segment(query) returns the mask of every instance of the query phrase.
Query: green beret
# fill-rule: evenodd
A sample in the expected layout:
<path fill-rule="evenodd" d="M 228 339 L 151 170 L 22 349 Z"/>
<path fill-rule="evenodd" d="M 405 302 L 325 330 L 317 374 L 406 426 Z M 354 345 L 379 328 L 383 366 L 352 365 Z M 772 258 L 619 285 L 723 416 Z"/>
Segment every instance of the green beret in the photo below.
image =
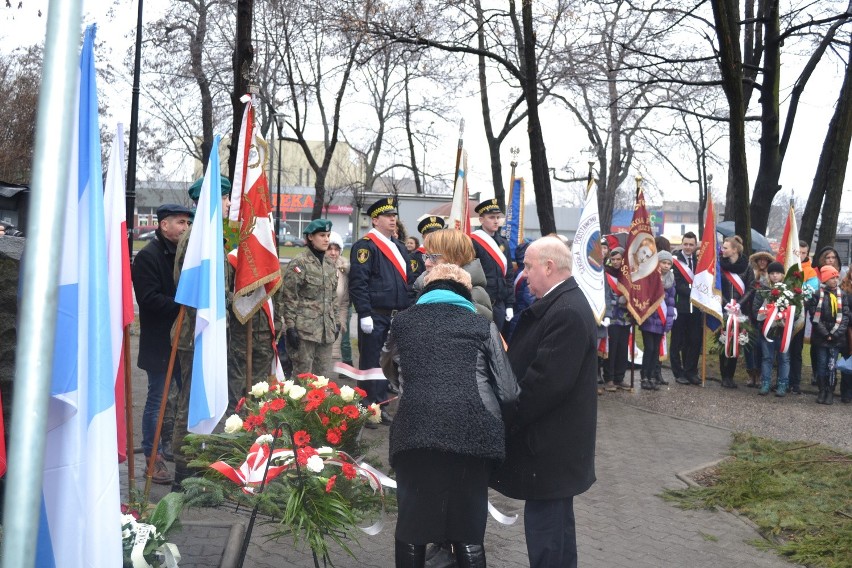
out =
<path fill-rule="evenodd" d="M 201 188 L 204 180 L 204 176 L 198 179 L 189 187 L 188 192 L 190 198 L 196 202 L 199 200 Z M 231 191 L 231 183 L 229 179 L 223 175 L 221 175 L 221 192 L 222 196 L 229 195 Z"/>
<path fill-rule="evenodd" d="M 332 221 L 325 219 L 314 219 L 304 228 L 303 234 L 313 234 L 319 232 L 330 232 L 332 227 Z"/>

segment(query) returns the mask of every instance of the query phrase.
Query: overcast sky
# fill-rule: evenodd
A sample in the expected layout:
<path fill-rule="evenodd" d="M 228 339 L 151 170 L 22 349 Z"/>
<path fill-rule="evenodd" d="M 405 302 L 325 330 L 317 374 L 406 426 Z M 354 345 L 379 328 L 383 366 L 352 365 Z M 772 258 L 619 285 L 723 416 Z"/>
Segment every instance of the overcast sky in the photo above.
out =
<path fill-rule="evenodd" d="M 795 190 L 797 197 L 805 198 L 809 191 L 824 137 L 842 81 L 843 69 L 837 61 L 822 61 L 802 97 L 794 131 L 781 177 L 783 191 Z M 588 156 L 582 152 L 589 145 L 584 131 L 575 125 L 571 117 L 548 108 L 544 113 L 543 128 L 548 151 L 549 165 L 558 169 L 570 164 L 577 172 L 586 172 Z M 472 191 L 481 191 L 484 198 L 492 195 L 490 167 L 482 124 L 479 97 L 475 94 L 468 97 L 460 96 L 457 100 L 458 115 L 466 118 L 465 146 L 469 153 L 469 182 Z M 24 0 L 23 8 L 0 8 L 0 43 L 5 52 L 16 46 L 37 43 L 44 37 L 48 0 Z M 135 1 L 120 1 L 114 8 L 114 19 L 108 24 L 104 15 L 109 0 L 84 0 L 84 24 L 95 22 L 99 24 L 98 38 L 107 42 L 117 54 L 122 54 L 129 40 L 123 36 L 134 31 L 138 7 Z M 662 198 L 697 200 L 696 186 L 687 184 L 658 165 L 651 165 L 646 186 L 651 201 L 658 201 Z M 431 131 L 445 141 L 438 146 L 429 148 L 426 155 L 427 171 L 451 172 L 454 166 L 458 123 L 436 123 Z M 526 127 L 523 123 L 511 133 L 503 144 L 504 182 L 508 188 L 510 154 L 509 149 L 514 146 L 520 147 L 518 174 L 528 180 L 528 195 L 532 195 Z M 109 100 L 116 119 L 127 125 L 129 121 L 129 88 L 119 86 L 111 90 L 102 85 L 102 96 Z M 757 131 L 754 127 L 749 156 L 750 181 L 753 185 L 758 163 Z M 797 72 L 796 62 L 788 57 L 783 67 L 782 86 L 791 83 Z M 153 18 L 169 0 L 148 0 L 145 4 L 145 19 Z M 713 171 L 717 196 L 723 193 L 727 178 L 726 170 L 718 168 Z M 841 216 L 852 215 L 852 183 L 847 181 Z M 554 182 L 554 194 L 559 200 L 559 193 L 567 191 L 563 183 Z M 728 150 L 720 143 L 715 150 L 725 157 Z M 756 94 L 752 101 L 751 115 L 758 112 Z M 422 148 L 418 148 L 419 160 L 423 159 Z M 786 107 L 782 107 L 781 116 L 786 116 Z"/>

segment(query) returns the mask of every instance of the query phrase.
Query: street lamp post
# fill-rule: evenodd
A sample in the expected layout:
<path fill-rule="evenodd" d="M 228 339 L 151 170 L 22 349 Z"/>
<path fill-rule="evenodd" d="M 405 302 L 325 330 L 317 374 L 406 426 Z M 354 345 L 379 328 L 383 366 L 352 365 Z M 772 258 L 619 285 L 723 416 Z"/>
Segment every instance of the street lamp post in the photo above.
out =
<path fill-rule="evenodd" d="M 276 221 L 275 225 L 276 241 L 280 240 L 280 227 L 282 211 L 281 208 L 281 159 L 283 135 L 284 117 L 284 113 L 275 113 L 274 117 L 278 128 L 278 134 L 277 157 L 278 163 L 276 189 L 277 194 L 276 205 Z"/>

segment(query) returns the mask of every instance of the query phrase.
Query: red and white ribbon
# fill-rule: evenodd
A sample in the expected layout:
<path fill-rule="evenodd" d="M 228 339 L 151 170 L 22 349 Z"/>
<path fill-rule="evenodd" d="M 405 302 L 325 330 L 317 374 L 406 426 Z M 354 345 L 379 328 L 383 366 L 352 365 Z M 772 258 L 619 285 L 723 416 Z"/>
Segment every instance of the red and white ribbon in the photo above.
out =
<path fill-rule="evenodd" d="M 739 318 L 741 313 L 740 306 L 733 298 L 725 307 L 725 311 L 728 315 L 726 323 L 726 335 L 724 355 L 728 358 L 737 358 L 739 354 Z"/>
<path fill-rule="evenodd" d="M 768 342 L 773 342 L 768 335 L 776 321 L 782 325 L 781 345 L 780 353 L 785 353 L 788 351 L 791 339 L 793 335 L 793 330 L 795 319 L 795 313 L 796 307 L 791 305 L 784 309 L 778 309 L 777 304 L 768 304 L 766 307 L 766 318 L 764 322 L 762 330 L 764 336 Z"/>

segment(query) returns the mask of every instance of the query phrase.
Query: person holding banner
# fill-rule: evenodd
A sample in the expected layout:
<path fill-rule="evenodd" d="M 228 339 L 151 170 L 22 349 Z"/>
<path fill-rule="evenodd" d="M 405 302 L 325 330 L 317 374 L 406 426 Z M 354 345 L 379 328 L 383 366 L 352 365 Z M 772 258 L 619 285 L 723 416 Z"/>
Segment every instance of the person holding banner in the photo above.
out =
<path fill-rule="evenodd" d="M 702 337 L 702 312 L 692 306 L 690 299 L 695 270 L 698 264 L 696 250 L 698 242 L 694 232 L 687 232 L 682 236 L 681 249 L 673 255 L 673 262 L 676 294 L 675 301 L 676 318 L 673 325 L 670 358 L 672 371 L 676 380 L 680 384 L 701 385 L 701 380 L 698 374 L 698 362 L 701 351 Z"/>
<path fill-rule="evenodd" d="M 471 233 L 476 256 L 479 260 L 485 273 L 487 282 L 486 289 L 491 300 L 495 324 L 501 331 L 505 322 L 511 321 L 514 315 L 514 295 L 513 291 L 514 273 L 512 265 L 509 244 L 507 240 L 500 232 L 501 217 L 505 216 L 496 199 L 489 199 L 478 204 L 475 208 L 475 212 L 479 214 L 480 228 Z"/>
<path fill-rule="evenodd" d="M 626 306 L 627 300 L 618 288 L 617 280 L 623 266 L 625 250 L 621 247 L 615 247 L 610 252 L 608 265 L 605 272 L 608 305 L 611 309 L 610 323 L 607 329 L 608 337 L 608 356 L 604 372 L 605 390 L 613 393 L 619 389 L 629 390 L 630 385 L 624 381 L 629 359 L 628 346 L 631 329 L 634 321 Z"/>
<path fill-rule="evenodd" d="M 743 245 L 741 237 L 735 235 L 724 239 L 721 248 L 720 268 L 722 272 L 721 285 L 721 291 L 723 299 L 724 310 L 732 317 L 750 313 L 751 309 L 751 303 L 754 291 L 754 274 L 749 265 L 748 258 L 743 255 Z M 737 357 L 727 357 L 725 348 L 719 352 L 720 369 L 722 388 L 737 388 L 734 378 L 737 364 Z M 736 341 L 736 337 L 730 340 Z"/>
<path fill-rule="evenodd" d="M 349 291 L 359 319 L 358 343 L 359 353 L 359 369 L 364 372 L 358 374 L 359 385 L 367 392 L 364 404 L 383 403 L 388 399 L 388 383 L 379 367 L 381 351 L 393 318 L 397 313 L 410 306 L 410 285 L 413 281 L 410 258 L 403 244 L 393 236 L 397 230 L 397 201 L 395 197 L 381 198 L 368 208 L 367 213 L 370 217 L 373 227 L 365 236 L 353 245 L 350 256 Z M 387 411 L 382 409 L 382 424 L 389 424 L 393 421 Z"/>
<path fill-rule="evenodd" d="M 675 289 L 674 276 L 672 272 L 672 256 L 670 252 L 661 249 L 657 254 L 665 296 L 664 302 L 658 306 L 657 310 L 640 325 L 644 348 L 641 371 L 641 386 L 643 390 L 659 390 L 659 384 L 666 384 L 662 378 L 660 366 L 660 357 L 665 354 L 666 333 L 671 330 L 675 319 Z"/>

